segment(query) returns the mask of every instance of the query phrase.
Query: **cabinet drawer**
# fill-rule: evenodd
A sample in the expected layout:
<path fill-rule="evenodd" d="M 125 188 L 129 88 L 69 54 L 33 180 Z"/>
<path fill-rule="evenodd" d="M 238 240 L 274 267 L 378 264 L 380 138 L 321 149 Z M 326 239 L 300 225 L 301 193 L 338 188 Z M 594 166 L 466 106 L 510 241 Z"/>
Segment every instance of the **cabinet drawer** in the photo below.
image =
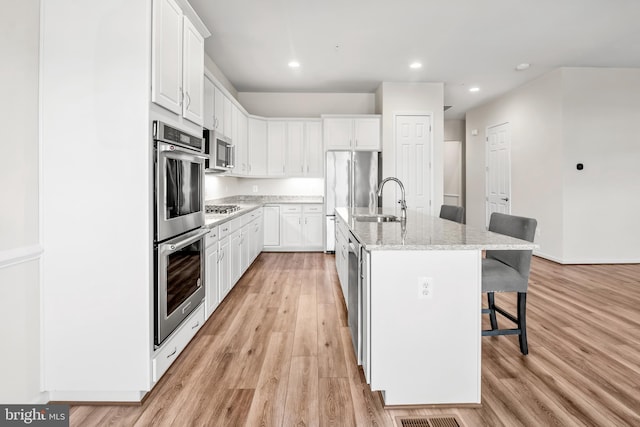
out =
<path fill-rule="evenodd" d="M 152 361 L 152 377 L 154 382 L 158 381 L 166 371 L 177 358 L 202 326 L 204 324 L 205 316 L 204 304 L 201 304 L 174 333 L 173 333 L 156 353 Z"/>
<path fill-rule="evenodd" d="M 262 208 L 260 208 L 252 211 L 242 216 L 242 225 L 245 225 L 262 216 Z"/>
<path fill-rule="evenodd" d="M 231 226 L 230 222 L 228 222 L 221 224 L 219 227 L 219 239 L 222 239 L 226 237 L 230 234 L 230 230 Z"/>
<path fill-rule="evenodd" d="M 214 226 L 216 227 L 211 228 L 209 232 L 207 234 L 205 238 L 205 246 L 208 247 L 216 243 L 217 243 L 219 236 L 219 230 L 218 226 Z"/>
<path fill-rule="evenodd" d="M 281 213 L 298 213 L 302 212 L 302 208 L 301 205 L 296 205 L 284 204 L 286 205 L 281 205 L 280 209 Z"/>
<path fill-rule="evenodd" d="M 322 213 L 323 211 L 323 205 L 310 204 L 307 204 L 303 205 L 303 212 L 308 213 L 306 212 L 313 213 Z"/>

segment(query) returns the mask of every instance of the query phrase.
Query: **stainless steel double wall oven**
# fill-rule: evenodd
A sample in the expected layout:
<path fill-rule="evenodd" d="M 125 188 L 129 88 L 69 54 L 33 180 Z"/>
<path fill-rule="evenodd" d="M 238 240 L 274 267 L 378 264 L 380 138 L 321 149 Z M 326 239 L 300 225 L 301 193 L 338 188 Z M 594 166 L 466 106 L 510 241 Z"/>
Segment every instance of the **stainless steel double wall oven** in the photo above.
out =
<path fill-rule="evenodd" d="M 159 121 L 153 121 L 154 156 L 154 231 L 155 285 L 154 289 L 155 307 L 154 337 L 155 345 L 160 345 L 205 298 L 204 275 L 204 257 L 205 250 L 204 237 L 207 231 L 202 228 L 204 224 L 204 145 L 203 138 L 177 129 Z"/>

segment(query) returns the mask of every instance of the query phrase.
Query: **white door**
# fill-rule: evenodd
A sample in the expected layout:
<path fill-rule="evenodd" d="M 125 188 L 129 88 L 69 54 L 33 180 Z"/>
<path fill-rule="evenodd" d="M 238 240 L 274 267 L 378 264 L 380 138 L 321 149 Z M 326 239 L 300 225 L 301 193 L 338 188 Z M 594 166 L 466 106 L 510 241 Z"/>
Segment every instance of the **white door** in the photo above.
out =
<path fill-rule="evenodd" d="M 268 149 L 267 158 L 267 174 L 270 176 L 284 176 L 285 172 L 285 160 L 286 136 L 286 122 L 282 121 L 269 121 L 267 124 L 267 145 Z"/>
<path fill-rule="evenodd" d="M 378 150 L 381 148 L 380 143 L 380 118 L 361 118 L 354 120 L 354 149 L 367 149 Z"/>
<path fill-rule="evenodd" d="M 462 145 L 461 141 L 445 141 L 444 146 L 444 204 L 456 206 L 462 206 Z"/>
<path fill-rule="evenodd" d="M 231 289 L 230 280 L 231 279 L 230 274 L 231 265 L 229 241 L 229 237 L 228 236 L 218 242 L 218 273 L 219 299 L 221 302 Z"/>
<path fill-rule="evenodd" d="M 181 8 L 172 0 L 160 0 L 153 3 L 152 49 L 152 102 L 162 106 L 177 114 L 182 114 L 182 60 L 183 14 Z"/>
<path fill-rule="evenodd" d="M 325 147 L 327 150 L 332 149 L 349 149 L 351 148 L 353 120 L 349 118 L 328 118 L 324 120 L 324 129 Z"/>
<path fill-rule="evenodd" d="M 300 176 L 304 174 L 304 163 L 303 159 L 304 147 L 304 122 L 294 121 L 287 122 L 285 163 L 286 171 L 287 176 Z"/>
<path fill-rule="evenodd" d="M 324 152 L 322 142 L 322 126 L 320 121 L 313 122 L 305 122 L 305 158 L 306 168 L 305 173 L 307 176 L 322 177 L 324 172 L 323 167 L 323 162 Z"/>
<path fill-rule="evenodd" d="M 248 118 L 248 138 L 247 147 L 248 158 L 247 171 L 249 175 L 258 176 L 264 176 L 267 172 L 267 126 L 266 121 L 252 118 Z"/>
<path fill-rule="evenodd" d="M 274 246 L 280 246 L 280 206 L 265 206 L 263 215 L 264 219 L 264 231 L 263 244 L 265 247 Z"/>
<path fill-rule="evenodd" d="M 205 270 L 206 302 L 206 316 L 208 318 L 218 305 L 220 301 L 218 283 L 218 261 L 219 263 L 218 246 L 216 243 L 206 250 Z"/>
<path fill-rule="evenodd" d="M 509 123 L 499 125 L 491 127 L 487 129 L 487 155 L 486 182 L 487 186 L 486 205 L 486 224 L 488 227 L 491 213 L 495 212 L 511 214 L 511 202 L 510 189 L 511 185 L 510 174 L 510 140 Z"/>
<path fill-rule="evenodd" d="M 303 219 L 303 235 L 304 241 L 303 246 L 307 249 L 318 249 L 323 247 L 323 224 L 324 216 L 320 213 L 305 213 Z"/>
<path fill-rule="evenodd" d="M 405 186 L 407 205 L 409 209 L 415 210 L 419 213 L 431 214 L 431 187 L 432 183 L 430 142 L 431 136 L 430 116 L 422 115 L 413 116 L 396 116 L 396 174 Z M 398 188 L 396 194 L 396 200 L 400 200 L 401 194 Z M 394 185 L 392 182 L 385 185 Z"/>

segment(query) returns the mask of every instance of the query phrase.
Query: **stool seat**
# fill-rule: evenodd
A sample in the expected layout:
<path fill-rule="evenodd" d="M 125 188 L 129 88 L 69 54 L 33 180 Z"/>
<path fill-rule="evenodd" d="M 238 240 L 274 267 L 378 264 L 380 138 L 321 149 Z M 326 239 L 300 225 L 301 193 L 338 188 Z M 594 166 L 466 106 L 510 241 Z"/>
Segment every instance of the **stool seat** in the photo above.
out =
<path fill-rule="evenodd" d="M 495 259 L 487 258 L 482 260 L 482 292 L 517 292 L 527 288 L 528 277 L 524 277 L 515 269 Z"/>

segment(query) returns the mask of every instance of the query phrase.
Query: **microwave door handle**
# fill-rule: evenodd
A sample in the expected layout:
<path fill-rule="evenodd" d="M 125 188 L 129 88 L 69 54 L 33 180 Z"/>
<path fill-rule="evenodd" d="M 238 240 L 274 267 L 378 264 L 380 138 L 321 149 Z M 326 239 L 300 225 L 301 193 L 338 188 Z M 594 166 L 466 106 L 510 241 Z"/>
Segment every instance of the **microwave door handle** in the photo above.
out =
<path fill-rule="evenodd" d="M 235 150 L 233 149 L 233 145 L 229 145 L 227 148 L 228 154 L 229 163 L 227 163 L 227 167 L 232 168 L 234 167 L 235 161 Z"/>

